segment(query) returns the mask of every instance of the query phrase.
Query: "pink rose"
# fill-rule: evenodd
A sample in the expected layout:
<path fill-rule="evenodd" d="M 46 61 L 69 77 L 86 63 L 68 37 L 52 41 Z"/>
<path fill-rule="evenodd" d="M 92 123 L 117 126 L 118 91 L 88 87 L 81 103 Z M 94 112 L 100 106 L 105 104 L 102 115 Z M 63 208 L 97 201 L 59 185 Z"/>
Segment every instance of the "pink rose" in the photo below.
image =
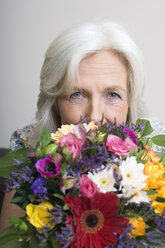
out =
<path fill-rule="evenodd" d="M 132 148 L 135 147 L 135 151 L 137 152 L 138 151 L 138 147 L 128 136 L 124 142 L 120 137 L 119 137 L 115 135 L 109 135 L 107 138 L 106 142 L 106 146 L 108 146 L 108 151 L 111 151 L 115 153 L 115 155 L 122 156 L 127 156 Z"/>
<path fill-rule="evenodd" d="M 93 196 L 93 194 L 94 196 L 96 192 L 99 192 L 99 189 L 98 189 L 96 184 L 89 179 L 87 175 L 82 175 L 80 179 L 80 191 L 82 195 L 83 196 L 88 197 L 88 198 Z"/>
<path fill-rule="evenodd" d="M 68 147 L 69 151 L 69 154 L 73 154 L 73 159 L 75 160 L 78 155 L 79 154 L 82 147 L 84 143 L 84 141 L 83 140 L 78 138 L 73 134 L 70 133 L 62 137 L 62 139 L 60 141 L 60 148 L 64 147 Z"/>

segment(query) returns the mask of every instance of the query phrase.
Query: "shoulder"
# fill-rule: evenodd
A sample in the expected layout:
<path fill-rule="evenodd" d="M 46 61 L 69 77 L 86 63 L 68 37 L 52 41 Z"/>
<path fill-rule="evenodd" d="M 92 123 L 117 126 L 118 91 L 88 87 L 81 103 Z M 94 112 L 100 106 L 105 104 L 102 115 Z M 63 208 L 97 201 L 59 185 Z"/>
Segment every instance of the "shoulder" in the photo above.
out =
<path fill-rule="evenodd" d="M 151 121 L 151 125 L 154 130 L 152 134 L 152 137 L 160 134 L 165 134 L 165 123 L 163 123 L 159 121 L 155 120 L 157 121 Z M 165 148 L 157 146 L 158 145 L 153 145 L 153 149 L 157 152 L 160 152 L 165 150 Z"/>
<path fill-rule="evenodd" d="M 165 134 L 165 123 L 163 123 L 159 121 L 151 121 L 151 126 L 152 126 L 154 130 L 153 135 L 161 134 Z"/>
<path fill-rule="evenodd" d="M 12 151 L 17 150 L 19 149 L 28 146 L 23 142 L 28 142 L 30 134 L 33 128 L 33 125 L 29 125 L 25 126 L 25 127 L 21 129 L 15 130 L 11 136 L 10 140 L 9 149 L 10 150 Z"/>

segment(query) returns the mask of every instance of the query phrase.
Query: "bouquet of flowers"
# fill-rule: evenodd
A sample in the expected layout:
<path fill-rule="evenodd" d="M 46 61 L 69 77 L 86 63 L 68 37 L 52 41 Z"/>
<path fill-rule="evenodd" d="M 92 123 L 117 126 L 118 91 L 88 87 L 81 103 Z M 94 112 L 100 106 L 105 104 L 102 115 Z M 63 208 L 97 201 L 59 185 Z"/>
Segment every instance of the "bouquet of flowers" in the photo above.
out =
<path fill-rule="evenodd" d="M 151 247 L 165 247 L 165 152 L 156 152 L 152 149 L 153 143 L 165 147 L 165 135 L 160 135 L 149 137 L 153 130 L 148 120 L 139 119 L 131 127 L 107 123 L 96 126 L 94 122 L 87 123 L 83 120 L 77 125 L 63 125 L 54 133 L 49 133 L 44 127 L 40 140 L 35 148 L 24 148 L 14 152 L 10 152 L 0 160 L 0 172 L 2 176 L 8 178 L 6 183 L 8 192 L 15 188 L 15 195 L 11 201 L 25 210 L 25 216 L 20 218 L 14 216 L 8 220 L 12 225 L 0 234 L 0 247 L 38 247 L 49 248 L 53 247 L 90 248 L 102 248 Z"/>

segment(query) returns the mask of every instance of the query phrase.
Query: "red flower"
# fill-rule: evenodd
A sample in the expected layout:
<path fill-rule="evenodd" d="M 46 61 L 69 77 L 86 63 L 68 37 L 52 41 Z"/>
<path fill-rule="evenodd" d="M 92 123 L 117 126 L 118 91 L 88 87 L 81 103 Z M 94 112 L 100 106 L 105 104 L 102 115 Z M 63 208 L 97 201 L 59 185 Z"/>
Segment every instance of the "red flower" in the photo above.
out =
<path fill-rule="evenodd" d="M 119 212 L 119 207 L 116 205 L 117 201 L 117 196 L 111 194 L 108 192 L 104 194 L 102 193 L 97 193 L 91 198 L 71 196 L 67 196 L 63 199 L 68 205 L 71 209 L 72 214 L 74 215 L 74 219 L 73 230 L 75 234 L 70 246 L 72 248 L 102 248 L 108 245 L 114 246 L 116 242 L 117 238 L 117 234 L 121 234 L 123 232 L 123 228 L 128 224 L 128 220 L 121 216 L 117 216 L 118 210 Z"/>

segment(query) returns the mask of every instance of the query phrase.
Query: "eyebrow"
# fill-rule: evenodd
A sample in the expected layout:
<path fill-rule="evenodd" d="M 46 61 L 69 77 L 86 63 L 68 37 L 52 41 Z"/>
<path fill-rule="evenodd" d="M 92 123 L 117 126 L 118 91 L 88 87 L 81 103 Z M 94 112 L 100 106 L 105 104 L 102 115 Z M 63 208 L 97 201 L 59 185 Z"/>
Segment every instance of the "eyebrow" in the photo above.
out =
<path fill-rule="evenodd" d="M 121 87 L 116 85 L 112 85 L 111 87 L 107 87 L 105 88 L 105 92 L 110 91 L 121 91 L 123 93 L 127 93 L 127 90 L 126 90 Z M 81 92 L 86 91 L 87 91 L 85 88 L 81 87 L 82 88 L 78 87 L 74 87 L 73 90 L 76 90 Z"/>

